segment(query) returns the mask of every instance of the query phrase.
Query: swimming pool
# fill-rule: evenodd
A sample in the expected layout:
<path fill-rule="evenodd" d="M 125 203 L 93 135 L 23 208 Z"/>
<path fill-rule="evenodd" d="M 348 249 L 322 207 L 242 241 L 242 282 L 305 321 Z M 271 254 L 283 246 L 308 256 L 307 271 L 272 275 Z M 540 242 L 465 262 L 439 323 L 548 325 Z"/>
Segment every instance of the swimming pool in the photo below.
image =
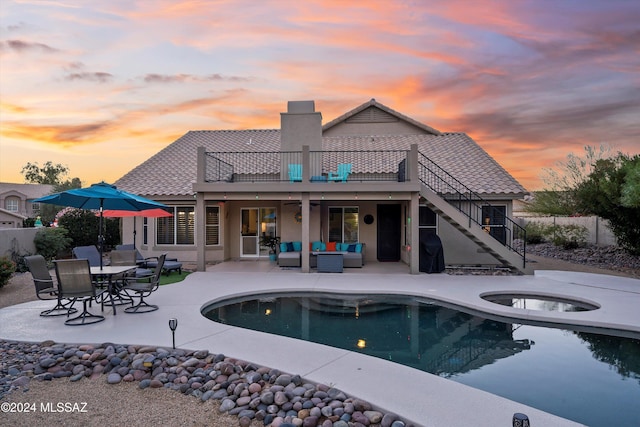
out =
<path fill-rule="evenodd" d="M 202 313 L 209 319 L 231 325 L 305 340 L 351 350 L 397 362 L 493 393 L 590 426 L 623 425 L 640 418 L 640 340 L 636 339 L 498 321 L 444 306 L 434 301 L 387 295 L 356 295 L 301 293 L 268 294 L 219 302 L 206 307 Z"/>

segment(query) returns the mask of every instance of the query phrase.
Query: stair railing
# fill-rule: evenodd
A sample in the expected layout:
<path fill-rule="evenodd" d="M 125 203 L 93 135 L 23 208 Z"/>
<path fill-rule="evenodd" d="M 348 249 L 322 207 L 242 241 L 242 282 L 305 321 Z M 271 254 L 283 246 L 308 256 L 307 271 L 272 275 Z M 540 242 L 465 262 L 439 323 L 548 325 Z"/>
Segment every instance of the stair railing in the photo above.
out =
<path fill-rule="evenodd" d="M 469 219 L 469 226 L 475 223 L 506 247 L 521 256 L 524 269 L 526 262 L 526 230 L 494 206 L 484 199 L 423 154 L 418 152 L 419 178 L 422 183 L 448 202 Z M 504 226 L 483 222 L 484 218 L 500 219 L 504 221 Z"/>

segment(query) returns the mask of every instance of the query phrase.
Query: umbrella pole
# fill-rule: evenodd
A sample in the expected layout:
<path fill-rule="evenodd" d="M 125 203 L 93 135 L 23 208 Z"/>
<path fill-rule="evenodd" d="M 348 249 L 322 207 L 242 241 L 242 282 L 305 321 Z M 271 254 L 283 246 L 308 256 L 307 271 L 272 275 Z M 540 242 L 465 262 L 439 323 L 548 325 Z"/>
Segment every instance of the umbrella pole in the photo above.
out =
<path fill-rule="evenodd" d="M 133 218 L 134 223 L 133 232 L 133 245 L 135 251 L 136 249 L 136 220 L 137 220 L 135 216 Z"/>
<path fill-rule="evenodd" d="M 104 244 L 103 227 L 103 199 L 101 199 L 100 202 L 100 211 L 99 232 L 98 241 L 99 245 L 100 259 L 100 270 L 104 269 L 103 268 L 103 249 Z"/>

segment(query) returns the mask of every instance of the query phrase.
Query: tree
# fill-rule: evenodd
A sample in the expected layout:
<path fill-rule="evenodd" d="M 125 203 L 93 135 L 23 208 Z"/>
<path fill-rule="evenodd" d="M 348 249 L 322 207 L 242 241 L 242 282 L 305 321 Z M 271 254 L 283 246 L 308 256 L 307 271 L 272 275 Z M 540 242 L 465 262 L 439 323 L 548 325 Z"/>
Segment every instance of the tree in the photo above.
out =
<path fill-rule="evenodd" d="M 626 207 L 634 208 L 640 207 L 640 163 L 636 162 L 631 162 L 626 166 L 628 167 L 621 193 L 621 204 Z"/>
<path fill-rule="evenodd" d="M 612 149 L 607 145 L 602 145 L 598 147 L 584 146 L 584 156 L 579 156 L 573 153 L 568 154 L 565 161 L 558 161 L 555 168 L 544 168 L 541 178 L 545 184 L 544 190 L 535 193 L 535 197 L 526 211 L 552 215 L 573 215 L 577 213 L 576 188 L 584 182 L 593 170 L 593 166 L 598 160 L 610 157 Z"/>
<path fill-rule="evenodd" d="M 33 163 L 28 162 L 21 170 L 26 182 L 31 183 L 52 185 L 54 193 L 68 190 L 74 188 L 81 188 L 81 182 L 79 178 L 65 179 L 69 172 L 69 168 L 61 164 L 54 164 L 48 160 L 41 168 L 37 162 Z M 54 221 L 56 214 L 62 207 L 51 205 L 42 205 L 40 215 L 44 224 L 48 224 Z"/>
<path fill-rule="evenodd" d="M 60 164 L 54 164 L 50 161 L 47 161 L 41 168 L 37 162 L 33 163 L 28 162 L 22 169 L 21 173 L 24 175 L 26 181 L 30 183 L 57 185 L 61 182 L 63 177 L 67 175 L 69 171 L 68 167 Z"/>
<path fill-rule="evenodd" d="M 640 155 L 630 156 L 620 153 L 615 158 L 601 159 L 595 162 L 593 170 L 585 181 L 576 188 L 576 198 L 579 211 L 585 214 L 594 214 L 608 220 L 612 231 L 617 238 L 620 245 L 635 255 L 640 255 L 640 205 Z"/>

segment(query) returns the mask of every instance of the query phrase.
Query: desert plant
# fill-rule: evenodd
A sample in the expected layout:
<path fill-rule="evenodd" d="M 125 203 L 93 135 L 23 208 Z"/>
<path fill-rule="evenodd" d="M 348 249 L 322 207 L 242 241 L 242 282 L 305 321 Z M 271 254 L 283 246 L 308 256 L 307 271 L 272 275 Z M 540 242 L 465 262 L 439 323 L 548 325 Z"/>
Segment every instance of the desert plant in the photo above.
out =
<path fill-rule="evenodd" d="M 541 243 L 546 242 L 551 230 L 550 231 L 551 226 L 546 224 L 534 221 L 527 223 L 525 227 L 526 235 L 526 239 L 528 244 L 537 244 Z"/>
<path fill-rule="evenodd" d="M 3 255 L 0 259 L 0 288 L 7 284 L 10 278 L 15 271 L 16 267 L 15 263 L 9 258 Z"/>
<path fill-rule="evenodd" d="M 58 254 L 68 249 L 71 243 L 71 239 L 66 235 L 68 234 L 67 230 L 61 227 L 55 228 L 50 228 L 49 227 L 38 230 L 34 239 L 34 243 L 38 253 L 42 255 L 48 262 L 58 257 Z"/>
<path fill-rule="evenodd" d="M 585 246 L 587 241 L 588 229 L 583 226 L 572 224 L 566 225 L 552 225 L 549 230 L 552 235 L 552 243 L 556 246 L 560 246 L 566 249 L 573 249 Z"/>

